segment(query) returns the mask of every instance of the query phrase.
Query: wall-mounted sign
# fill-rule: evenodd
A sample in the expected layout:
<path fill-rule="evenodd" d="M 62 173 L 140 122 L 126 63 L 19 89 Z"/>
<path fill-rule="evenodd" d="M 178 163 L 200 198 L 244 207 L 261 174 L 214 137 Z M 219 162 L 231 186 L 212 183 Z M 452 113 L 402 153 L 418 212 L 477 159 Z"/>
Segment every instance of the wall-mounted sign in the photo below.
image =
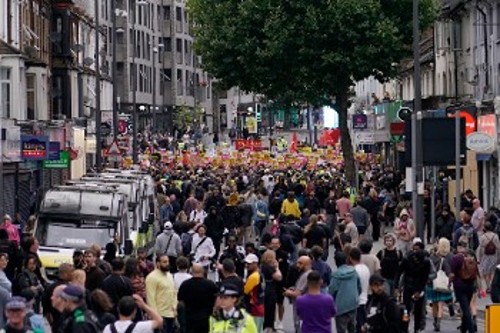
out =
<path fill-rule="evenodd" d="M 467 136 L 476 131 L 476 118 L 468 112 L 466 111 L 462 110 L 457 112 L 459 112 L 459 117 L 465 119 L 465 132 L 466 136 Z M 451 118 L 455 117 L 455 114 L 448 114 L 448 117 Z"/>
<path fill-rule="evenodd" d="M 352 116 L 352 128 L 355 129 L 367 129 L 368 125 L 367 115 L 361 114 L 357 114 Z"/>
<path fill-rule="evenodd" d="M 21 158 L 25 160 L 43 160 L 47 159 L 49 144 L 49 140 L 48 136 L 21 135 Z"/>
<path fill-rule="evenodd" d="M 466 147 L 471 150 L 482 153 L 488 152 L 492 152 L 494 148 L 495 144 L 495 139 L 491 136 L 485 133 L 477 132 L 473 132 L 467 136 L 466 141 Z"/>
<path fill-rule="evenodd" d="M 48 160 L 59 160 L 60 158 L 60 142 L 54 141 L 50 141 L 49 144 L 48 156 Z"/>
<path fill-rule="evenodd" d="M 478 117 L 477 124 L 477 131 L 480 132 L 485 133 L 495 138 L 497 136 L 496 123 L 496 115 L 494 114 L 489 114 L 485 115 L 482 115 Z"/>
<path fill-rule="evenodd" d="M 47 160 L 43 161 L 43 167 L 46 169 L 62 169 L 69 168 L 70 163 L 70 159 L 69 152 L 67 151 L 60 151 L 60 158 L 57 160 Z"/>

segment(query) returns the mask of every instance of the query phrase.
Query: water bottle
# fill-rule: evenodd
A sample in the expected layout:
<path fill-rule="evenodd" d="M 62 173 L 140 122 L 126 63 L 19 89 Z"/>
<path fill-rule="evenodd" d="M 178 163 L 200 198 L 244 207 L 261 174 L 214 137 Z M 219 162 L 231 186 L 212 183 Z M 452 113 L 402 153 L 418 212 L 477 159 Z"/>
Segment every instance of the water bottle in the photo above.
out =
<path fill-rule="evenodd" d="M 408 312 L 408 310 L 406 309 L 404 310 L 403 319 L 402 317 L 403 322 L 409 322 L 410 318 Z"/>

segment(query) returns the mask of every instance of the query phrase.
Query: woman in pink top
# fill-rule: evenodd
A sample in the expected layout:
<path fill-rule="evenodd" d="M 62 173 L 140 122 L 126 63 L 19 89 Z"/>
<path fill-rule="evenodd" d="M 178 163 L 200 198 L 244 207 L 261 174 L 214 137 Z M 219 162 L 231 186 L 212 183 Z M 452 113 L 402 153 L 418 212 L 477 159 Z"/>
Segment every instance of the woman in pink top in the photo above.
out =
<path fill-rule="evenodd" d="M 0 227 L 1 228 L 6 230 L 8 235 L 8 239 L 15 242 L 18 247 L 20 244 L 20 236 L 18 228 L 12 223 L 12 219 L 10 215 L 6 214 L 3 219 L 3 223 Z"/>
<path fill-rule="evenodd" d="M 336 204 L 338 212 L 340 219 L 344 218 L 346 213 L 350 212 L 351 208 L 352 208 L 352 204 L 349 198 L 350 196 L 349 192 L 345 191 L 344 191 L 341 198 L 336 201 Z"/>

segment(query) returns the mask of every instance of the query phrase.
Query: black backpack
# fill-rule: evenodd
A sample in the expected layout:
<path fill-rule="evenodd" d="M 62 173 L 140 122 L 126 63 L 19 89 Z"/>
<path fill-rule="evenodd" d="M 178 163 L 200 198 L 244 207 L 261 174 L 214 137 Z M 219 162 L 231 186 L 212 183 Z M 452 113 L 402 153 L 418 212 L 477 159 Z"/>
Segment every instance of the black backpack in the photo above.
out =
<path fill-rule="evenodd" d="M 137 324 L 137 322 L 132 322 L 127 328 L 124 332 L 125 333 L 132 333 L 135 328 Z M 112 333 L 118 333 L 118 332 L 114 323 L 112 324 L 110 324 L 110 329 Z"/>

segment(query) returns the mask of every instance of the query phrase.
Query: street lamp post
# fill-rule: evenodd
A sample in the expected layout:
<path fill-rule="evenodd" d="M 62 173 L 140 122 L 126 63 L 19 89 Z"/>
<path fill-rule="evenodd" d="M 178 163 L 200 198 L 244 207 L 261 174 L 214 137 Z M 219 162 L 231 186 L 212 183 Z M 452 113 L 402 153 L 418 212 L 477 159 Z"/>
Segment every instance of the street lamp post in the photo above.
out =
<path fill-rule="evenodd" d="M 112 95 L 112 100 L 113 122 L 113 135 L 116 140 L 118 133 L 118 117 L 117 92 L 118 94 L 117 87 L 117 40 L 116 42 L 117 35 L 116 31 L 117 27 L 117 15 L 116 0 L 111 0 L 112 8 L 112 18 L 111 16 L 112 22 L 112 78 L 113 82 Z"/>
<path fill-rule="evenodd" d="M 96 86 L 95 90 L 96 94 L 95 115 L 96 123 L 96 168 L 98 172 L 100 171 L 102 166 L 101 137 L 101 93 L 100 80 L 101 82 L 100 73 L 100 45 L 99 6 L 99 0 L 94 0 L 95 12 L 95 74 Z"/>
<path fill-rule="evenodd" d="M 152 76 L 152 112 L 153 112 L 152 116 L 152 120 L 153 122 L 152 127 L 153 133 L 156 132 L 157 128 L 156 109 L 157 105 L 156 104 L 156 61 L 158 50 L 158 48 L 154 45 L 155 43 L 155 39 L 156 39 L 153 35 L 152 43 L 153 43 Z"/>
<path fill-rule="evenodd" d="M 412 174 L 412 206 L 414 213 L 414 220 L 417 224 L 417 235 L 424 240 L 423 198 L 420 189 L 423 179 L 423 168 L 421 138 L 421 120 L 422 116 L 421 107 L 421 84 L 420 51 L 420 39 L 419 16 L 419 0 L 413 0 L 413 47 L 414 69 L 414 106 L 411 126 L 412 134 L 411 138 L 412 144 L 411 158 Z"/>

